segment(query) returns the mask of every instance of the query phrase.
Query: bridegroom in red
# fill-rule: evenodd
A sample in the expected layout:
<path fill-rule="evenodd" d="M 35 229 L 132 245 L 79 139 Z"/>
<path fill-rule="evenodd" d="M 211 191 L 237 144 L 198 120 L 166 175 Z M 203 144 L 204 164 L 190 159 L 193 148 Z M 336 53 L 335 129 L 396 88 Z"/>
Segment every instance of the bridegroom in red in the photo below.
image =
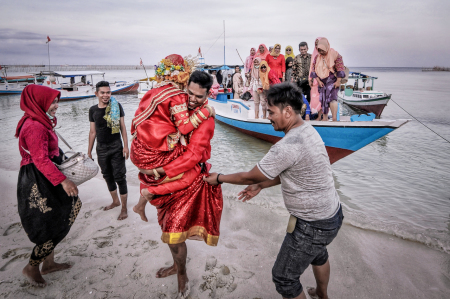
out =
<path fill-rule="evenodd" d="M 210 117 L 202 122 L 198 127 L 187 136 L 187 145 L 186 150 L 182 155 L 166 165 L 155 170 L 160 174 L 174 177 L 193 168 L 197 165 L 201 166 L 202 170 L 189 187 L 180 191 L 154 198 L 149 202 L 157 208 L 158 216 L 158 221 L 162 229 L 162 241 L 168 244 L 175 262 L 171 267 L 162 268 L 157 272 L 156 277 L 161 278 L 177 274 L 179 297 L 186 298 L 190 292 L 186 268 L 187 249 L 185 241 L 189 239 L 203 240 L 207 245 L 216 246 L 219 238 L 219 228 L 223 205 L 222 192 L 220 186 L 213 186 L 203 181 L 203 176 L 208 175 L 210 164 L 206 162 L 211 158 L 211 147 L 210 142 L 213 137 L 215 125 L 214 118 Z M 207 104 L 207 96 L 212 85 L 212 79 L 209 74 L 199 71 L 194 71 L 191 75 L 188 82 L 187 91 L 189 98 L 188 106 L 190 116 Z"/>

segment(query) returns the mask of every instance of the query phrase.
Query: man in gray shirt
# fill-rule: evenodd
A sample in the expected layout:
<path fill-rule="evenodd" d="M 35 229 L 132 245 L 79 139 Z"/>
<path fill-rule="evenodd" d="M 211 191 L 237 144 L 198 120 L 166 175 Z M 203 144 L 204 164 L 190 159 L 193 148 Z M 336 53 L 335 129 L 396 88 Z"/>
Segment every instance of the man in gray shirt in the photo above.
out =
<path fill-rule="evenodd" d="M 285 298 L 307 298 L 299 280 L 300 276 L 311 263 L 318 287 L 308 290 L 310 295 L 320 298 L 328 298 L 327 289 L 330 273 L 330 266 L 326 247 L 336 236 L 342 224 L 343 216 L 338 194 L 335 189 L 329 159 L 323 142 L 320 136 L 312 126 L 302 120 L 300 113 L 303 102 L 300 90 L 291 83 L 281 83 L 271 87 L 267 93 L 269 118 L 276 131 L 284 131 L 286 136 L 274 145 L 260 162 L 251 171 L 226 175 L 214 173 L 203 179 L 213 185 L 224 183 L 243 185 L 250 184 L 247 188 L 239 193 L 239 199 L 246 201 L 257 195 L 262 189 L 281 184 L 281 188 L 285 205 L 291 215 L 287 233 L 272 271 L 273 280 L 279 293 Z"/>

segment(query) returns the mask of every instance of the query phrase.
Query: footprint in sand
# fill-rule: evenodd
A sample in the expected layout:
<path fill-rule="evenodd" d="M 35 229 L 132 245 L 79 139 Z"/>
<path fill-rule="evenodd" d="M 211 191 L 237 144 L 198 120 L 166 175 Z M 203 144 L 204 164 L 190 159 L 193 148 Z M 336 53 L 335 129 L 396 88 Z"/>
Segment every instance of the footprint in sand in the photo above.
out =
<path fill-rule="evenodd" d="M 9 226 L 5 231 L 3 234 L 3 236 L 7 236 L 13 233 L 17 233 L 18 232 L 22 229 L 22 226 L 20 222 L 19 222 L 9 225 Z"/>
<path fill-rule="evenodd" d="M 13 258 L 0 268 L 0 272 L 1 270 L 2 272 L 9 269 L 11 265 L 12 264 L 17 262 L 22 261 L 29 258 L 30 257 L 30 253 L 24 253 L 26 254 L 21 254 L 16 256 Z"/>
<path fill-rule="evenodd" d="M 159 243 L 157 241 L 151 240 L 147 240 L 142 243 L 142 248 L 147 251 L 149 250 L 156 249 L 158 247 Z"/>
<path fill-rule="evenodd" d="M 33 249 L 30 247 L 26 247 L 22 248 L 16 248 L 8 250 L 7 252 L 2 255 L 2 259 L 5 259 L 11 256 L 15 256 L 17 253 L 17 251 L 23 250 L 27 251 L 31 251 Z"/>
<path fill-rule="evenodd" d="M 97 242 L 96 240 L 95 244 L 96 244 L 98 248 L 102 248 L 109 247 L 113 245 L 113 242 L 111 241 L 99 241 Z"/>
<path fill-rule="evenodd" d="M 84 218 L 88 218 L 92 216 L 92 212 L 90 211 L 89 211 L 84 214 Z"/>

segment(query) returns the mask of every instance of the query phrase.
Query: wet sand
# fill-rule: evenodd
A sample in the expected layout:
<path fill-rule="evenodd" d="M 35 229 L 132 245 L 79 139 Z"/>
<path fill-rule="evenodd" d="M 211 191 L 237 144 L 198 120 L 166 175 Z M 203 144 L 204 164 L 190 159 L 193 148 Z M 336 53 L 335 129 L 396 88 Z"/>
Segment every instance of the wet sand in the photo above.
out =
<path fill-rule="evenodd" d="M 1 203 L 0 216 L 0 298 L 176 298 L 176 276 L 160 279 L 155 278 L 156 271 L 161 267 L 171 264 L 171 256 L 167 246 L 160 239 L 161 231 L 156 218 L 156 209 L 148 204 L 146 211 L 149 221 L 145 224 L 131 209 L 138 200 L 138 187 L 129 186 L 129 218 L 123 221 L 116 221 L 120 208 L 104 212 L 102 208 L 111 202 L 105 183 L 101 179 L 95 178 L 79 187 L 83 207 L 68 236 L 55 249 L 55 261 L 73 263 L 72 269 L 44 276 L 49 284 L 44 290 L 32 287 L 21 274 L 33 246 L 22 229 L 17 211 L 16 186 L 18 172 L 0 170 Z M 329 247 L 332 274 L 329 287 L 330 298 L 450 298 L 450 255 L 422 245 L 384 234 L 363 230 L 344 224 L 338 236 Z M 289 213 L 241 203 L 229 198 L 225 198 L 219 245 L 215 248 L 198 241 L 188 241 L 188 274 L 191 284 L 191 298 L 280 298 L 271 280 L 271 269 L 283 239 Z M 303 286 L 314 286 L 313 272 L 309 267 L 301 279 Z"/>

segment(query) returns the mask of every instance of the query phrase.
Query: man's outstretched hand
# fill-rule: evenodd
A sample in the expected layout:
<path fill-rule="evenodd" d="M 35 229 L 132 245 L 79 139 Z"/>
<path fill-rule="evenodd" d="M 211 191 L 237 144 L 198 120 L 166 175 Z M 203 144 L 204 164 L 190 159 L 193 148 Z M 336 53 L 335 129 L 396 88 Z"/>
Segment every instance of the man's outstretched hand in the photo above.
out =
<path fill-rule="evenodd" d="M 259 192 L 263 189 L 258 185 L 260 184 L 253 184 L 251 185 L 250 185 L 242 191 L 238 193 L 238 199 L 243 201 L 244 202 L 249 200 L 259 194 Z"/>
<path fill-rule="evenodd" d="M 218 173 L 211 173 L 209 176 L 209 177 L 204 176 L 203 179 L 203 180 L 211 185 L 218 185 L 217 179 Z"/>

